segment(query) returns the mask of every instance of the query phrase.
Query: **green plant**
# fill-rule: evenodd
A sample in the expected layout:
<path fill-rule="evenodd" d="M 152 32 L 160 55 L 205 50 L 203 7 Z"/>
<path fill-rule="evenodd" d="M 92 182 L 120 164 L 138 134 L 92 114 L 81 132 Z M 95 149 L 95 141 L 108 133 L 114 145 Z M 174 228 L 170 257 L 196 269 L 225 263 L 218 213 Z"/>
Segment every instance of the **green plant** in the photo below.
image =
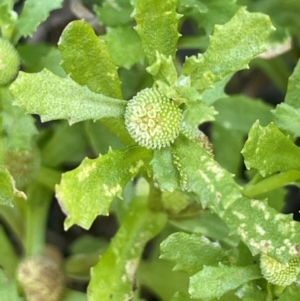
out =
<path fill-rule="evenodd" d="M 39 23 L 46 19 L 50 11 L 61 6 L 63 0 L 36 2 L 27 0 L 19 17 L 13 10 L 14 0 L 5 0 L 0 3 L 0 22 L 1 32 L 0 55 L 17 57 L 16 49 L 2 47 L 4 39 L 15 45 L 24 68 L 13 82 L 19 63 L 5 67 L 10 78 L 0 82 L 2 128 L 0 149 L 1 217 L 22 251 L 19 257 L 4 230 L 0 228 L 0 294 L 1 300 L 44 300 L 48 294 L 50 300 L 142 300 L 141 287 L 147 287 L 162 300 L 297 300 L 299 293 L 300 226 L 291 216 L 280 213 L 285 194 L 284 185 L 300 182 L 299 128 L 300 63 L 298 63 L 289 79 L 285 101 L 274 108 L 262 101 L 241 95 L 228 95 L 224 89 L 234 73 L 247 67 L 251 61 L 274 77 L 274 82 L 281 88 L 284 80 L 280 77 L 289 72 L 283 60 L 267 62 L 257 56 L 293 35 L 296 41 L 300 26 L 298 20 L 284 21 L 270 8 L 279 1 L 267 0 L 265 6 L 249 1 L 216 0 L 188 1 L 135 0 L 103 1 L 94 8 L 107 33 L 98 37 L 89 23 L 83 20 L 70 22 L 61 35 L 57 49 L 48 45 L 17 44 L 20 38 L 32 34 Z M 66 231 L 75 224 L 88 230 L 99 215 L 115 215 L 120 227 L 110 243 L 86 236 L 78 240 L 71 255 L 62 262 L 45 250 L 47 212 L 54 193 L 66 217 L 64 224 Z M 87 294 L 61 288 L 66 278 L 88 281 Z M 181 37 L 178 31 L 187 19 L 200 26 L 195 37 Z M 203 54 L 188 56 L 182 64 L 176 56 L 177 49 L 194 48 L 202 50 Z M 38 132 L 32 116 L 26 114 L 39 114 L 42 122 L 63 119 L 70 123 L 56 122 Z M 298 0 L 280 4 L 285 15 L 300 11 Z M 211 142 L 197 127 L 206 122 L 211 122 Z M 43 270 L 51 271 L 52 280 L 44 284 Z M 250 171 L 244 177 L 240 172 L 243 162 Z M 150 241 L 147 257 L 143 252 Z M 76 168 L 66 171 L 68 164 Z M 33 280 L 26 278 L 27 271 Z M 91 151 L 87 159 L 87 147 Z"/>

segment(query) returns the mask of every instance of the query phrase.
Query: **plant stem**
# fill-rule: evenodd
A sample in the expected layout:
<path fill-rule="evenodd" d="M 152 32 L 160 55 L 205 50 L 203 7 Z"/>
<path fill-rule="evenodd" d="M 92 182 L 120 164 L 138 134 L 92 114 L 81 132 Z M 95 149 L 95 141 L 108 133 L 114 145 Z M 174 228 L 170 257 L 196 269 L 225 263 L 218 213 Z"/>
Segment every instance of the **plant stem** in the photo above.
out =
<path fill-rule="evenodd" d="M 61 173 L 58 171 L 57 170 L 42 166 L 41 165 L 39 172 L 36 177 L 36 180 L 41 184 L 42 184 L 49 189 L 52 190 L 55 185 L 59 183 L 61 177 Z"/>
<path fill-rule="evenodd" d="M 25 245 L 26 249 L 26 256 L 42 255 L 44 253 L 45 235 L 47 220 L 47 216 L 52 194 L 50 190 L 46 189 L 41 185 L 35 183 L 30 186 L 27 193 L 28 197 L 27 215 L 26 224 L 26 241 Z"/>
<path fill-rule="evenodd" d="M 23 218 L 20 212 L 16 206 L 14 207 L 13 208 L 5 205 L 0 205 L 0 215 L 3 219 L 4 221 L 13 232 L 16 236 L 18 240 L 21 244 L 23 243 L 23 239 L 22 239 L 24 235 L 23 230 L 23 224 L 22 222 Z"/>
<path fill-rule="evenodd" d="M 273 175 L 260 181 L 255 184 L 250 183 L 244 187 L 244 195 L 251 198 L 283 186 L 293 182 L 300 179 L 300 171 L 295 170 L 292 170 L 288 171 Z"/>
<path fill-rule="evenodd" d="M 158 211 L 162 211 L 163 209 L 163 205 L 161 199 L 161 197 L 162 193 L 160 189 L 156 187 L 152 181 L 150 181 L 150 185 L 149 200 L 149 207 L 151 210 Z"/>

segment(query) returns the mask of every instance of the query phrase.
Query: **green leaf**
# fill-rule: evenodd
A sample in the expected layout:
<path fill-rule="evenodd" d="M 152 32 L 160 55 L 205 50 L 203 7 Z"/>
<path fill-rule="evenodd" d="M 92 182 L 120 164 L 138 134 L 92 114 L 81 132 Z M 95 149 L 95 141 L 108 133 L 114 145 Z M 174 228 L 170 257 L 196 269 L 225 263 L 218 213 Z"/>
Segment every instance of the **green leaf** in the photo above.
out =
<path fill-rule="evenodd" d="M 211 87 L 215 83 L 221 80 L 227 75 L 239 70 L 247 68 L 250 60 L 260 53 L 267 49 L 265 44 L 272 30 L 272 26 L 268 16 L 258 13 L 248 13 L 243 7 L 229 22 L 224 25 L 216 25 L 213 36 L 210 39 L 210 45 L 205 53 L 197 58 L 193 56 L 186 60 L 183 69 L 183 74 L 191 77 L 192 85 L 201 91 Z"/>
<path fill-rule="evenodd" d="M 285 103 L 290 105 L 295 108 L 300 108 L 299 96 L 300 86 L 300 60 L 299 60 L 294 70 L 292 75 L 290 77 L 288 83 L 287 93 L 284 101 Z"/>
<path fill-rule="evenodd" d="M 42 43 L 38 44 L 26 44 L 18 45 L 17 47 L 22 63 L 26 66 L 24 71 L 32 73 L 33 72 L 40 72 L 45 68 L 57 75 L 61 77 L 66 77 L 66 73 L 60 64 L 61 60 L 61 55 L 57 47 L 50 45 Z"/>
<path fill-rule="evenodd" d="M 65 224 L 66 230 L 74 224 L 77 224 L 86 229 L 90 227 L 95 218 L 99 215 L 108 215 L 110 205 L 115 196 L 121 196 L 122 190 L 128 181 L 134 177 L 142 166 L 147 165 L 150 159 L 151 155 L 150 151 L 140 147 L 133 147 L 129 149 L 117 151 L 112 151 L 96 159 L 84 159 L 80 166 L 74 170 L 63 174 L 61 182 L 56 188 L 56 195 L 64 211 L 68 215 Z"/>
<path fill-rule="evenodd" d="M 15 189 L 15 186 L 14 181 L 7 169 L 0 165 L 0 205 L 5 205 L 13 207 L 14 205 L 14 198 L 19 196 L 25 199 L 26 199 L 26 197 L 24 193 Z"/>
<path fill-rule="evenodd" d="M 89 144 L 93 147 L 95 154 L 103 154 L 107 153 L 110 147 L 115 150 L 123 148 L 124 146 L 120 141 L 109 129 L 99 122 L 96 122 L 88 121 L 86 122 L 85 123 L 85 132 L 89 139 Z"/>
<path fill-rule="evenodd" d="M 284 263 L 295 257 L 299 256 L 300 226 L 297 222 L 293 221 L 292 216 L 290 215 L 279 214 L 276 210 L 268 206 L 266 202 L 258 200 L 251 200 L 243 197 L 235 201 L 225 213 L 222 218 L 230 229 L 232 233 L 238 234 L 251 251 L 254 256 L 260 253 L 266 254 L 280 262 Z"/>
<path fill-rule="evenodd" d="M 0 297 L 1 301 L 21 301 L 22 299 L 18 296 L 18 292 L 17 285 L 15 282 L 15 281 L 7 279 L 2 269 L 0 269 Z"/>
<path fill-rule="evenodd" d="M 210 300 L 214 298 L 219 298 L 226 293 L 237 288 L 241 285 L 251 280 L 258 279 L 262 277 L 258 266 L 248 266 L 244 267 L 234 266 L 227 266 L 220 264 L 218 267 L 214 267 L 206 266 L 199 272 L 191 277 L 190 276 L 190 281 L 189 292 L 192 298 L 200 298 L 206 300 Z"/>
<path fill-rule="evenodd" d="M 202 13 L 206 13 L 208 11 L 208 7 L 202 2 L 204 1 L 194 0 L 180 0 L 180 6 L 186 7 L 189 8 L 195 8 L 198 12 Z"/>
<path fill-rule="evenodd" d="M 283 130 L 292 135 L 293 139 L 300 136 L 299 126 L 300 124 L 300 104 L 299 100 L 300 86 L 300 60 L 298 63 L 289 79 L 286 97 L 285 98 L 285 102 L 277 106 L 273 113 L 275 117 L 275 122 L 278 127 Z"/>
<path fill-rule="evenodd" d="M 242 95 L 236 95 L 225 98 L 221 98 L 214 103 L 214 107 L 219 113 L 215 118 L 215 122 L 224 128 L 232 131 L 236 131 L 240 132 L 244 134 L 248 134 L 249 130 L 255 121 L 258 119 L 262 125 L 266 125 L 272 121 L 273 117 L 270 111 L 272 108 L 271 106 L 258 99 L 253 99 L 249 97 Z"/>
<path fill-rule="evenodd" d="M 261 289 L 258 285 L 253 282 L 248 282 L 241 286 L 235 293 L 235 295 L 239 297 L 240 300 L 247 301 L 266 301 L 267 299 L 267 293 L 266 291 Z"/>
<path fill-rule="evenodd" d="M 34 123 L 35 122 L 32 116 L 25 115 L 25 111 L 21 109 L 12 105 L 12 96 L 7 88 L 0 88 L 0 99 L 2 106 L 3 111 L 0 116 L 2 117 L 2 128 L 7 138 L 7 149 L 19 150 L 23 149 L 31 150 L 33 143 L 33 137 L 38 133 Z"/>
<path fill-rule="evenodd" d="M 222 219 L 217 215 L 208 211 L 201 211 L 197 216 L 177 219 L 171 220 L 170 223 L 176 227 L 184 231 L 191 233 L 200 233 L 209 238 L 215 240 L 221 241 L 228 245 L 232 247 L 236 247 L 239 242 L 238 236 L 230 235 L 228 228 Z"/>
<path fill-rule="evenodd" d="M 89 24 L 82 20 L 80 21 L 73 21 L 65 28 L 61 36 L 58 44 L 62 57 L 62 65 L 64 69 L 70 76 L 70 77 L 81 85 L 86 85 L 91 91 L 115 98 L 122 98 L 120 83 L 118 76 L 117 69 L 109 52 L 106 42 L 98 38 L 93 29 Z"/>
<path fill-rule="evenodd" d="M 161 85 L 164 83 L 168 84 L 169 86 L 173 86 L 177 85 L 177 71 L 174 65 L 173 60 L 171 56 L 166 57 L 165 55 L 161 54 L 158 52 L 156 52 L 156 61 L 150 66 L 146 68 L 147 72 L 149 72 L 154 78 L 158 78 L 161 80 L 157 81 L 157 85 Z M 159 82 L 163 80 L 163 83 Z"/>
<path fill-rule="evenodd" d="M 52 167 L 58 167 L 64 164 L 77 164 L 83 159 L 86 154 L 86 150 L 89 146 L 89 142 L 86 136 L 85 130 L 82 124 L 75 124 L 70 127 L 66 122 L 56 123 L 53 128 L 53 132 L 51 136 L 47 139 L 41 150 L 41 154 L 43 166 Z"/>
<path fill-rule="evenodd" d="M 114 0 L 116 1 L 105 0 L 102 6 L 96 6 L 95 9 L 99 22 L 104 25 L 110 27 L 121 26 L 126 25 L 133 22 L 133 19 L 131 15 L 133 10 L 133 8 L 130 3 L 130 0 Z"/>
<path fill-rule="evenodd" d="M 69 248 L 71 254 L 75 254 L 79 255 L 82 254 L 86 254 L 101 250 L 106 249 L 108 243 L 104 237 L 103 238 L 98 237 L 88 234 L 84 234 L 84 235 L 79 237 L 73 242 Z"/>
<path fill-rule="evenodd" d="M 172 261 L 175 263 L 174 270 L 178 270 L 187 272 L 190 276 L 194 274 L 203 268 L 204 265 L 216 265 L 226 257 L 225 251 L 223 250 L 218 242 L 212 242 L 204 236 L 200 234 L 189 234 L 182 232 L 177 232 L 170 235 L 167 239 L 162 242 L 160 247 L 161 251 L 160 258 Z"/>
<path fill-rule="evenodd" d="M 73 290 L 69 290 L 69 289 L 65 291 L 61 300 L 62 301 L 87 301 L 87 295 L 84 293 Z"/>
<path fill-rule="evenodd" d="M 158 182 L 160 189 L 164 191 L 173 191 L 179 187 L 179 174 L 173 162 L 173 158 L 172 154 L 168 148 L 164 148 L 159 150 L 154 150 L 153 157 L 151 163 L 153 171 L 153 176 L 154 180 Z"/>
<path fill-rule="evenodd" d="M 300 29 L 300 21 L 298 15 L 299 10 L 300 12 L 300 2 L 296 0 L 283 1 L 277 0 L 269 0 L 267 1 L 247 1 L 246 4 L 249 8 L 249 9 L 257 11 L 261 11 L 269 15 L 272 19 L 276 27 L 281 27 L 286 28 L 296 36 L 299 37 Z"/>
<path fill-rule="evenodd" d="M 179 292 L 175 293 L 175 294 L 170 301 L 201 301 L 203 300 L 197 299 L 191 299 L 189 294 L 184 292 Z"/>
<path fill-rule="evenodd" d="M 67 119 L 71 124 L 89 119 L 95 120 L 107 117 L 122 117 L 125 111 L 126 101 L 111 98 L 101 94 L 94 93 L 86 87 L 78 84 L 69 78 L 61 78 L 44 69 L 42 72 L 34 74 L 27 74 L 21 71 L 16 81 L 10 86 L 11 92 L 15 100 L 15 104 L 25 109 L 27 113 L 40 114 L 42 122 L 58 119 Z"/>
<path fill-rule="evenodd" d="M 282 103 L 278 105 L 277 105 L 276 109 L 272 111 L 274 115 L 274 123 L 282 130 L 286 133 L 290 135 L 293 139 L 295 139 L 300 136 L 300 109 L 297 109 L 291 106 L 286 103 Z"/>
<path fill-rule="evenodd" d="M 215 122 L 212 126 L 211 131 L 212 138 L 212 142 L 214 150 L 215 160 L 223 167 L 228 171 L 233 174 L 237 176 L 241 173 L 241 167 L 243 163 L 243 158 L 240 153 L 242 149 L 244 144 L 245 134 L 242 133 L 233 129 L 224 128 L 224 127 Z"/>
<path fill-rule="evenodd" d="M 180 36 L 177 30 L 179 16 L 176 12 L 177 0 L 170 0 L 166 1 L 156 0 L 139 0 L 136 5 L 134 17 L 137 23 L 136 29 L 142 41 L 144 51 L 150 66 L 156 61 L 156 51 L 168 57 L 171 56 L 174 60 L 175 56 L 176 48 L 178 37 Z"/>
<path fill-rule="evenodd" d="M 114 62 L 117 66 L 122 67 L 129 69 L 136 63 L 142 61 L 144 54 L 140 38 L 137 33 L 133 28 L 119 27 L 115 28 L 108 28 L 106 36 L 103 37 L 107 42 L 108 48 Z"/>
<path fill-rule="evenodd" d="M 183 137 L 179 137 L 172 146 L 174 155 L 177 159 L 178 163 L 177 166 L 180 176 L 181 188 L 185 191 L 195 193 L 199 198 L 203 207 L 209 206 L 212 211 L 220 215 L 222 215 L 223 210 L 229 207 L 234 201 L 240 197 L 240 188 L 234 181 L 231 175 L 218 164 L 207 151 L 195 143 Z"/>
<path fill-rule="evenodd" d="M 15 44 L 18 40 L 22 36 L 26 37 L 33 34 L 39 24 L 46 20 L 52 10 L 58 9 L 62 6 L 63 0 L 45 0 L 41 2 L 33 0 L 26 0 L 26 1 L 20 15 L 16 24 L 16 29 L 14 34 L 14 38 Z"/>
<path fill-rule="evenodd" d="M 14 5 L 13 1 L 1 1 L 5 3 L 1 3 L 0 8 L 0 26 L 2 37 L 10 41 L 14 30 L 17 19 L 17 15 L 13 10 L 13 5 Z"/>
<path fill-rule="evenodd" d="M 285 288 L 285 289 L 282 293 L 277 300 L 280 301 L 286 301 L 297 300 L 299 297 L 300 292 L 300 288 L 299 285 L 295 284 L 293 284 Z"/>
<path fill-rule="evenodd" d="M 205 90 L 202 94 L 202 101 L 208 105 L 208 106 L 212 105 L 216 101 L 221 98 L 223 98 L 223 99 L 227 97 L 227 95 L 225 92 L 225 88 L 232 76 L 232 74 L 229 74 L 220 81 L 219 81 L 211 88 Z"/>
<path fill-rule="evenodd" d="M 242 151 L 242 153 L 245 159 L 245 163 L 248 169 L 255 168 L 259 171 L 262 176 L 264 176 L 278 172 L 282 172 L 290 170 L 300 170 L 300 163 L 299 159 L 300 155 L 300 149 L 288 138 L 272 123 L 265 127 L 261 127 L 258 120 L 252 127 L 249 133 L 249 136 Z"/>
<path fill-rule="evenodd" d="M 202 102 L 196 102 L 190 101 L 186 103 L 187 108 L 184 112 L 183 115 L 184 121 L 195 128 L 196 127 L 205 122 L 212 121 L 216 118 L 214 117 L 217 113 L 214 109 L 214 108 L 208 106 Z"/>
<path fill-rule="evenodd" d="M 187 291 L 188 287 L 188 276 L 185 272 L 173 271 L 172 272 L 173 264 L 168 261 L 159 259 L 154 259 L 150 260 L 145 260 L 140 263 L 138 270 L 137 279 L 141 285 L 147 287 L 159 297 L 159 300 L 170 300 L 176 291 Z"/>
<path fill-rule="evenodd" d="M 191 16 L 196 23 L 197 21 L 198 27 L 205 29 L 207 34 L 211 33 L 215 24 L 223 24 L 229 21 L 234 15 L 240 6 L 237 5 L 235 0 L 225 0 L 221 1 L 217 0 L 196 0 L 198 1 L 192 0 L 181 0 L 180 2 L 184 4 L 189 3 L 189 6 L 194 7 L 194 11 L 190 12 Z"/>
<path fill-rule="evenodd" d="M 185 209 L 188 210 L 190 209 L 189 205 L 191 204 L 192 200 L 190 197 L 179 190 L 172 191 L 174 192 L 164 191 L 162 194 L 162 203 L 164 210 L 168 211 L 170 218 L 173 214 L 175 216 L 177 215 L 181 217 L 181 216 L 185 214 Z"/>
<path fill-rule="evenodd" d="M 15 276 L 16 270 L 18 263 L 18 258 L 13 246 L 4 230 L 2 226 L 0 226 L 0 246 L 1 244 L 0 253 L 0 265 L 4 270 L 6 274 L 9 278 L 13 278 Z"/>
<path fill-rule="evenodd" d="M 268 105 L 259 100 L 252 99 L 242 95 L 238 95 L 219 99 L 214 104 L 214 108 L 219 112 L 216 116 L 212 128 L 212 140 L 214 148 L 215 159 L 225 168 L 230 172 L 237 175 L 240 173 L 243 161 L 240 153 L 243 147 L 244 140 L 255 120 L 259 119 L 262 124 L 266 125 L 272 121 L 272 115 L 270 112 L 271 106 Z"/>
<path fill-rule="evenodd" d="M 123 300 L 130 300 L 133 296 L 133 288 L 135 285 L 135 275 L 139 262 L 141 256 L 146 243 L 160 232 L 165 225 L 167 220 L 167 216 L 163 213 L 152 211 L 148 208 L 147 200 L 141 196 L 133 199 L 121 226 L 106 252 L 105 252 L 96 266 L 92 268 L 91 274 L 92 278 L 88 288 L 89 301 L 108 300 L 116 301 Z"/>

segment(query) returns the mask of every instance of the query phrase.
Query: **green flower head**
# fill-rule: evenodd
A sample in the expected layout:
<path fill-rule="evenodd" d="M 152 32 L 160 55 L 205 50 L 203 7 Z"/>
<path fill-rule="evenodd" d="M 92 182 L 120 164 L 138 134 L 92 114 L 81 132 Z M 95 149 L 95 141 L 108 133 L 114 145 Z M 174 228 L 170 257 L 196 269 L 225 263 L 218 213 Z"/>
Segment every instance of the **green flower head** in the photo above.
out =
<path fill-rule="evenodd" d="M 291 284 L 297 280 L 297 277 L 300 271 L 300 259 L 297 258 L 293 259 L 286 263 L 279 262 L 268 255 L 262 254 L 261 256 L 260 265 L 262 273 L 265 279 L 269 282 L 276 285 L 283 286 L 287 286 Z"/>
<path fill-rule="evenodd" d="M 130 100 L 127 105 L 125 115 L 125 124 L 132 138 L 140 145 L 149 149 L 158 149 L 169 146 L 176 138 L 179 134 L 182 120 L 182 111 L 176 106 L 172 100 L 168 98 L 156 88 L 148 88 L 143 90 Z"/>

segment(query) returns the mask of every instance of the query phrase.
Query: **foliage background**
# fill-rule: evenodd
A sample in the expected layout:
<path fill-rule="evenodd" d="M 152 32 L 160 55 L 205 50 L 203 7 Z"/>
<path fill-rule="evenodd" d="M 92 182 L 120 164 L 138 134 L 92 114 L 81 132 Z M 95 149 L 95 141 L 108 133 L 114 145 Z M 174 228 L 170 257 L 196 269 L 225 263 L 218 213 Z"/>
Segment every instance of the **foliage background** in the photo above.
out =
<path fill-rule="evenodd" d="M 250 11 L 260 11 L 270 14 L 274 25 L 279 28 L 273 40 L 286 39 L 286 29 L 292 34 L 292 49 L 269 60 L 255 59 L 248 70 L 239 71 L 228 83 L 226 87 L 227 94 L 236 96 L 227 101 L 223 99 L 215 104 L 216 110 L 220 112 L 213 124 L 209 122 L 202 124 L 201 128 L 213 142 L 216 160 L 229 171 L 235 174 L 238 182 L 242 183 L 251 177 L 246 171 L 240 153 L 250 128 L 260 113 L 263 124 L 267 124 L 271 119 L 267 112 L 271 106 L 281 103 L 284 99 L 288 78 L 291 74 L 300 55 L 299 33 L 300 29 L 300 6 L 297 1 L 281 1 L 277 0 L 251 1 L 236 1 L 248 7 Z M 131 32 L 123 31 L 118 26 L 132 22 L 129 17 L 127 1 L 120 1 L 123 8 L 122 13 L 116 17 L 116 12 L 110 10 L 109 1 L 63 1 L 63 8 L 52 12 L 46 22 L 40 25 L 37 31 L 32 37 L 21 40 L 17 47 L 21 57 L 23 70 L 27 72 L 37 72 L 45 68 L 63 77 L 65 73 L 60 65 L 61 59 L 57 46 L 62 31 L 69 22 L 76 19 L 84 19 L 90 22 L 98 34 L 105 34 L 107 25 L 111 28 L 106 39 L 115 59 L 120 67 L 118 71 L 122 82 L 122 89 L 125 99 L 130 99 L 139 90 L 152 84 L 152 80 L 139 62 L 143 55 Z M 40 181 L 49 186 L 59 182 L 61 171 L 67 171 L 77 167 L 85 157 L 96 158 L 99 153 L 106 153 L 110 145 L 115 149 L 123 147 L 114 137 L 106 144 L 99 138 L 102 134 L 107 138 L 111 133 L 90 121 L 69 127 L 66 121 L 40 123 L 39 116 L 34 116 L 40 131 L 36 144 L 41 151 L 40 158 L 45 168 L 40 176 Z M 64 216 L 54 197 L 50 207 L 47 225 L 47 242 L 55 245 L 65 257 L 84 251 L 89 249 L 91 265 L 97 262 L 99 251 L 105 249 L 109 240 L 113 237 L 119 227 L 115 215 L 97 217 L 89 232 L 75 225 L 66 232 L 63 228 Z M 224 24 L 233 16 L 237 9 L 237 3 L 233 1 L 182 1 L 188 11 L 187 17 L 181 20 L 180 32 L 184 35 L 179 41 L 178 64 L 182 63 L 185 56 L 205 51 L 208 45 L 207 34 L 211 34 L 215 23 Z M 299 218 L 299 189 L 294 187 L 289 189 L 280 189 L 273 192 L 272 205 L 280 211 L 295 212 L 295 219 Z M 75 280 L 68 282 L 69 287 L 85 291 L 89 270 L 77 271 L 74 267 L 80 267 L 80 259 L 73 255 L 68 263 L 70 272 Z M 143 296 L 149 300 L 160 298 L 146 286 L 153 286 L 150 274 L 153 267 L 146 264 L 140 268 L 145 270 L 145 274 Z M 143 256 L 145 258 L 157 250 L 158 240 L 148 244 Z M 262 99 L 260 110 L 252 109 L 250 97 Z M 120 47 L 125 47 L 127 53 L 134 53 L 134 56 L 125 58 L 116 51 Z M 229 130 L 224 125 L 226 120 L 231 120 L 235 131 Z M 201 2 L 209 5 L 209 13 L 205 14 Z M 24 2 L 20 1 L 16 3 L 16 11 L 21 9 Z M 161 273 L 172 270 L 167 262 Z M 10 228 L 3 222 L 5 231 L 10 234 Z M 180 283 L 180 274 L 176 274 L 174 280 Z M 164 297 L 166 301 L 170 293 L 166 288 Z M 245 114 L 248 108 L 254 114 Z M 133 42 L 126 45 L 126 38 Z M 54 170 L 60 170 L 56 173 L 50 173 Z M 99 7 L 94 9 L 95 3 Z M 172 225 L 168 231 L 172 232 Z M 124 35 L 124 40 L 119 39 Z M 284 200 L 289 200 L 286 205 Z M 201 18 L 201 24 L 197 23 Z"/>

